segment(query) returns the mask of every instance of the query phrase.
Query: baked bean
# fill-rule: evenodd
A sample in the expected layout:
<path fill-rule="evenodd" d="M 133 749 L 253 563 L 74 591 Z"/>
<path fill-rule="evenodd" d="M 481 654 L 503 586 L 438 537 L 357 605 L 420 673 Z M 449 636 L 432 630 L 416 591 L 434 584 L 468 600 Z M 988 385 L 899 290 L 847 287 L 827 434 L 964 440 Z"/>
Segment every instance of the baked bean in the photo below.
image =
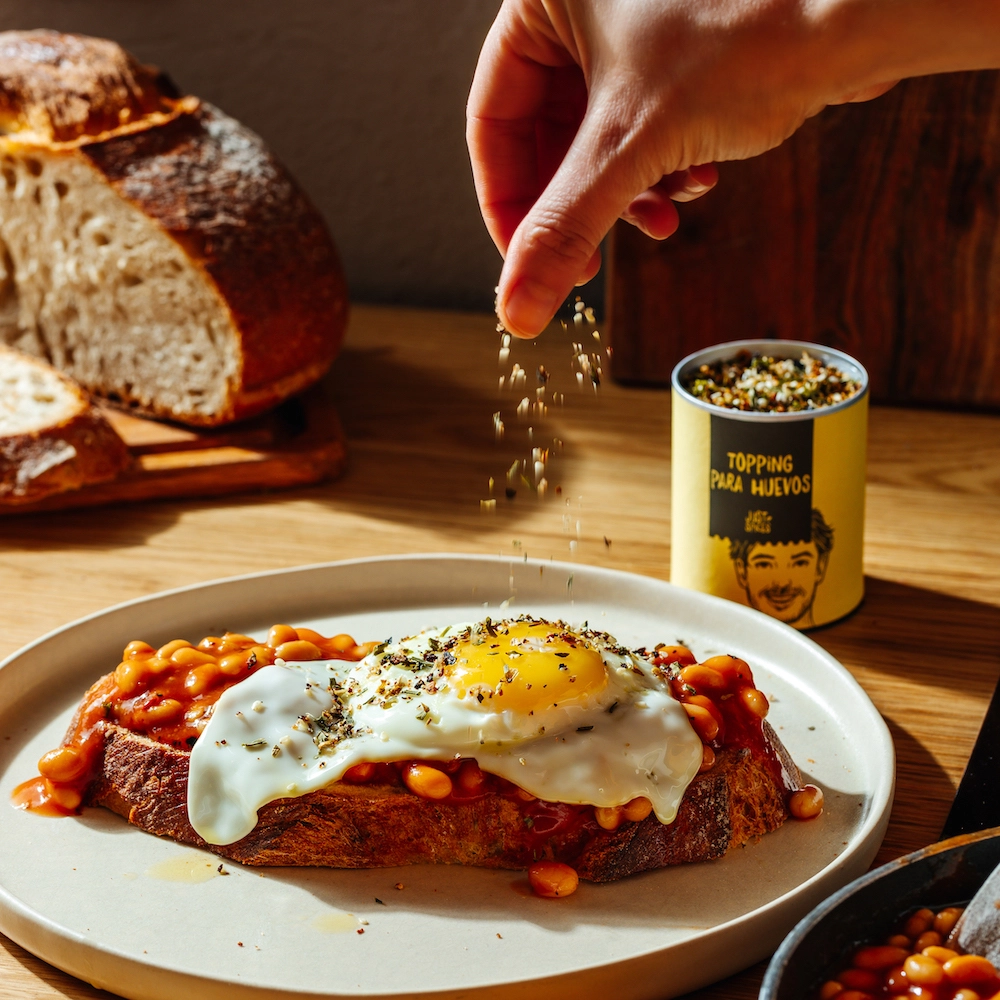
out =
<path fill-rule="evenodd" d="M 895 995 L 906 994 L 909 989 L 909 983 L 903 966 L 901 965 L 889 971 L 885 976 L 885 984 L 890 993 Z"/>
<path fill-rule="evenodd" d="M 220 667 L 218 663 L 214 662 L 191 670 L 185 676 L 184 685 L 185 691 L 193 696 L 201 695 L 210 689 L 216 682 L 220 675 Z"/>
<path fill-rule="evenodd" d="M 298 640 L 299 636 L 297 630 L 288 625 L 278 624 L 271 627 L 268 633 L 267 644 L 275 649 L 284 643 Z"/>
<path fill-rule="evenodd" d="M 623 817 L 623 811 L 621 806 L 614 806 L 612 807 L 595 807 L 594 812 L 597 823 L 604 829 L 610 831 L 616 830 L 621 824 Z"/>
<path fill-rule="evenodd" d="M 237 676 L 246 671 L 251 651 L 247 650 L 241 650 L 241 651 L 230 653 L 217 661 L 218 669 L 221 673 L 230 676 Z"/>
<path fill-rule="evenodd" d="M 752 674 L 748 664 L 741 659 L 730 655 L 717 655 L 704 660 L 700 665 L 718 671 L 729 685 L 742 681 L 752 683 Z"/>
<path fill-rule="evenodd" d="M 957 956 L 958 952 L 949 948 L 938 946 L 932 946 L 922 950 L 922 954 L 932 958 L 942 964 Z"/>
<path fill-rule="evenodd" d="M 906 934 L 896 934 L 898 935 L 893 935 L 886 939 L 885 943 L 892 946 L 901 947 L 909 949 L 912 943 L 911 939 Z"/>
<path fill-rule="evenodd" d="M 71 746 L 65 746 L 45 753 L 38 763 L 38 770 L 41 775 L 55 782 L 70 783 L 83 776 L 89 767 L 86 757 L 78 750 Z"/>
<path fill-rule="evenodd" d="M 942 968 L 949 981 L 958 986 L 970 986 L 990 980 L 996 976 L 996 970 L 990 961 L 984 957 L 976 955 L 959 955 L 944 963 Z"/>
<path fill-rule="evenodd" d="M 859 989 L 867 992 L 878 991 L 884 982 L 881 975 L 871 970 L 856 968 L 849 968 L 838 975 L 838 979 L 845 988 Z"/>
<path fill-rule="evenodd" d="M 222 638 L 222 641 L 219 647 L 219 652 L 225 654 L 247 648 L 256 644 L 256 640 L 243 634 L 227 632 Z"/>
<path fill-rule="evenodd" d="M 693 705 L 683 702 L 683 707 L 686 712 L 693 727 L 703 742 L 709 742 L 715 739 L 719 732 L 719 725 L 711 713 L 699 705 Z"/>
<path fill-rule="evenodd" d="M 136 692 L 150 672 L 147 666 L 148 661 L 143 659 L 129 659 L 121 662 L 115 670 L 115 684 L 122 693 L 128 695 Z"/>
<path fill-rule="evenodd" d="M 315 629 L 307 628 L 298 628 L 295 630 L 298 634 L 300 639 L 304 639 L 316 646 L 325 646 L 329 645 L 330 641 L 319 634 Z M 355 642 L 352 638 L 350 642 Z"/>
<path fill-rule="evenodd" d="M 914 950 L 921 952 L 928 948 L 942 945 L 942 940 L 941 936 L 938 932 L 931 930 L 926 931 L 917 938 L 913 945 Z"/>
<path fill-rule="evenodd" d="M 129 643 L 125 648 L 123 654 L 123 659 L 145 658 L 153 654 L 155 649 L 146 642 L 136 640 Z"/>
<path fill-rule="evenodd" d="M 703 744 L 703 753 L 702 762 L 699 768 L 699 773 L 703 773 L 708 771 L 714 766 L 716 758 L 714 750 L 707 744 Z"/>
<path fill-rule="evenodd" d="M 169 661 L 173 653 L 182 648 L 193 648 L 193 644 L 187 640 L 181 639 L 176 639 L 167 643 L 157 650 L 157 656 Z"/>
<path fill-rule="evenodd" d="M 720 727 L 720 734 L 724 727 L 724 718 L 721 712 L 717 706 L 709 697 L 701 695 L 689 695 L 684 698 L 683 703 L 688 704 L 696 705 L 703 708 L 710 713 Z M 722 736 L 717 737 L 721 740 Z"/>
<path fill-rule="evenodd" d="M 323 654 L 319 647 L 310 641 L 299 639 L 283 642 L 275 648 L 275 657 L 288 661 L 308 661 L 322 658 Z"/>
<path fill-rule="evenodd" d="M 837 995 L 838 1000 L 873 1000 L 873 997 L 868 992 L 851 989 L 847 989 Z"/>
<path fill-rule="evenodd" d="M 885 971 L 899 965 L 903 964 L 908 956 L 908 950 L 901 948 L 884 945 L 875 945 L 862 948 L 855 953 L 853 963 L 855 967 L 875 971 Z"/>
<path fill-rule="evenodd" d="M 47 782 L 48 791 L 50 796 L 59 806 L 68 811 L 72 811 L 78 808 L 82 801 L 82 793 L 76 788 L 72 786 L 60 785 Z"/>
<path fill-rule="evenodd" d="M 345 652 L 352 648 L 355 644 L 353 637 L 345 633 L 341 633 L 329 639 L 328 644 L 331 649 L 340 652 Z"/>
<path fill-rule="evenodd" d="M 577 872 L 566 864 L 550 861 L 539 861 L 529 867 L 528 872 L 529 881 L 535 893 L 545 898 L 557 898 L 570 895 L 578 889 L 579 879 Z"/>
<path fill-rule="evenodd" d="M 215 663 L 216 659 L 212 654 L 206 651 L 188 646 L 179 648 L 172 653 L 170 657 L 170 663 L 184 667 L 192 667 L 210 663 Z"/>
<path fill-rule="evenodd" d="M 675 663 L 693 665 L 696 661 L 695 656 L 688 647 L 681 645 L 672 645 L 660 644 L 655 649 L 655 659 L 661 665 L 669 665 Z"/>
<path fill-rule="evenodd" d="M 739 697 L 746 708 L 755 715 L 762 719 L 767 716 L 769 709 L 769 704 L 765 695 L 759 690 L 751 686 L 745 686 L 739 689 Z"/>
<path fill-rule="evenodd" d="M 623 816 L 627 820 L 634 822 L 639 822 L 645 819 L 652 811 L 652 803 L 646 796 L 639 796 L 630 801 L 622 807 Z"/>
<path fill-rule="evenodd" d="M 344 774 L 342 780 L 352 784 L 361 784 L 370 780 L 375 772 L 375 764 L 370 762 L 363 762 L 350 767 Z"/>
<path fill-rule="evenodd" d="M 411 762 L 403 770 L 403 779 L 408 788 L 415 794 L 421 797 L 432 799 L 442 799 L 448 797 L 452 791 L 452 782 L 450 777 L 442 771 L 428 764 L 417 762 Z"/>
<path fill-rule="evenodd" d="M 908 956 L 902 965 L 910 983 L 920 986 L 934 986 L 943 982 L 945 975 L 943 966 L 932 957 L 920 954 Z"/>
<path fill-rule="evenodd" d="M 952 994 L 950 1000 L 981 1000 L 980 994 L 973 990 L 968 988 L 961 988 Z"/>
<path fill-rule="evenodd" d="M 702 664 L 695 664 L 681 668 L 679 676 L 682 683 L 693 688 L 700 694 L 708 692 L 719 693 L 726 690 L 728 682 L 719 672 Z"/>
<path fill-rule="evenodd" d="M 465 760 L 461 764 L 456 777 L 456 782 L 462 790 L 468 793 L 475 793 L 481 790 L 486 782 L 486 776 L 475 760 Z"/>
<path fill-rule="evenodd" d="M 819 1000 L 832 1000 L 832 998 L 841 994 L 844 988 L 838 981 L 832 980 L 824 983 L 819 992 Z"/>
<path fill-rule="evenodd" d="M 927 908 L 922 908 L 910 916 L 904 924 L 903 931 L 911 940 L 914 940 L 927 930 L 931 929 L 934 921 L 935 915 L 933 911 Z"/>
<path fill-rule="evenodd" d="M 198 649 L 217 651 L 221 645 L 223 641 L 221 637 L 211 636 L 203 638 L 197 645 Z"/>
<path fill-rule="evenodd" d="M 814 785 L 808 784 L 793 792 L 789 799 L 788 807 L 791 815 L 795 818 L 801 820 L 813 819 L 823 812 L 824 798 L 822 790 Z"/>
<path fill-rule="evenodd" d="M 178 699 L 164 698 L 157 701 L 133 709 L 132 716 L 133 720 L 140 725 L 146 727 L 163 723 L 175 718 L 183 713 L 183 705 Z"/>
<path fill-rule="evenodd" d="M 935 916 L 933 924 L 933 929 L 942 935 L 943 940 L 947 938 L 957 922 L 959 917 L 963 911 L 957 907 L 950 907 L 942 910 Z"/>

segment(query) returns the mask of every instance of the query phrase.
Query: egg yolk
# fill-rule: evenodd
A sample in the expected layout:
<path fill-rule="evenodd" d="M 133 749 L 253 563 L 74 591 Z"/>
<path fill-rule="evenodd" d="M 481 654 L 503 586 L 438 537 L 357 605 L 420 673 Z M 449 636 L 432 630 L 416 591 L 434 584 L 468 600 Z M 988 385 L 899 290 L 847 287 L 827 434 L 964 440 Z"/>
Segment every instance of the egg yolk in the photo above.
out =
<path fill-rule="evenodd" d="M 547 708 L 581 703 L 600 693 L 607 684 L 607 673 L 601 655 L 580 637 L 557 629 L 548 623 L 514 622 L 508 624 L 480 627 L 471 639 L 457 644 L 453 652 L 456 658 L 449 675 L 449 682 L 460 698 L 476 697 L 485 709 L 498 712 L 510 710 L 527 713 Z"/>

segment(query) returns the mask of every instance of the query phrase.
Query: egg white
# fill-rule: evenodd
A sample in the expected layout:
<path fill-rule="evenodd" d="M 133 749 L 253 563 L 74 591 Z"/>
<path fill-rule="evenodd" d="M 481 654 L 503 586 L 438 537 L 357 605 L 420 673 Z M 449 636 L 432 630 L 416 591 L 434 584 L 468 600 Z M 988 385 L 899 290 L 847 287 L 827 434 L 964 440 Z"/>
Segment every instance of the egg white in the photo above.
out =
<path fill-rule="evenodd" d="M 210 844 L 228 844 L 247 836 L 257 823 L 257 810 L 274 799 L 304 794 L 331 784 L 357 763 L 417 759 L 475 758 L 483 770 L 504 777 L 542 800 L 608 806 L 623 805 L 639 795 L 648 797 L 660 822 L 673 822 L 682 797 L 702 762 L 702 745 L 681 705 L 670 695 L 666 675 L 643 655 L 623 649 L 612 636 L 583 628 L 575 634 L 602 658 L 608 682 L 598 691 L 555 704 L 535 704 L 530 711 L 505 709 L 499 689 L 472 696 L 454 683 L 440 646 L 446 637 L 466 636 L 480 624 L 425 630 L 416 636 L 383 644 L 362 661 L 324 660 L 276 663 L 259 670 L 224 692 L 191 755 L 187 808 L 193 828 Z"/>

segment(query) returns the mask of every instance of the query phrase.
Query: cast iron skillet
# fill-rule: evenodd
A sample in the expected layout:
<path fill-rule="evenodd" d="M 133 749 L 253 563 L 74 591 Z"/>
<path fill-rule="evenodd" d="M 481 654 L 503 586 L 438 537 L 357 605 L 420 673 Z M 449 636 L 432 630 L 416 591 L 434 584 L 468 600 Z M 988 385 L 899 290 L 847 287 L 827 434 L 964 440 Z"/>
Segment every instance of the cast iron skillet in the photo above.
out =
<path fill-rule="evenodd" d="M 923 905 L 936 910 L 948 905 L 966 903 L 1000 862 L 1000 826 L 979 832 L 952 838 L 895 860 L 861 877 L 827 899 L 798 923 L 773 957 L 762 984 L 759 1000 L 809 1000 L 821 984 L 847 965 L 856 946 L 881 940 L 893 932 L 903 916 Z"/>
<path fill-rule="evenodd" d="M 759 996 L 760 1000 L 809 1000 L 821 984 L 845 967 L 855 947 L 886 938 L 908 912 L 924 906 L 936 909 L 969 901 L 1000 861 L 1000 798 L 996 777 L 1000 768 L 1000 685 L 998 681 L 942 833 L 946 840 L 898 859 L 858 878 L 814 909 L 790 933 L 770 962 Z"/>

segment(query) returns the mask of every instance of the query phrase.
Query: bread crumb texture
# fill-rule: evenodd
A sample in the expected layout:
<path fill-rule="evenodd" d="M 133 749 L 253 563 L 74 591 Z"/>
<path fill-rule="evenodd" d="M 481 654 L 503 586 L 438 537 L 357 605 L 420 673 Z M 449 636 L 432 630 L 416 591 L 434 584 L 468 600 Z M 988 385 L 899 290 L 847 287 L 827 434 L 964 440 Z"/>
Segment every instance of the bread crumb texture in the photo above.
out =
<path fill-rule="evenodd" d="M 178 98 L 171 82 L 153 67 L 143 67 L 113 42 L 52 32 L 3 32 L 0 43 L 0 342 L 45 359 L 96 394 L 137 411 L 196 425 L 222 424 L 266 409 L 317 380 L 333 361 L 346 325 L 347 295 L 338 257 L 322 218 L 260 138 L 221 112 L 192 98 Z"/>
<path fill-rule="evenodd" d="M 130 457 L 123 442 L 78 386 L 43 362 L 0 346 L 0 504 L 22 504 L 39 500 L 49 495 L 112 479 L 130 463 Z"/>
<path fill-rule="evenodd" d="M 237 377 L 239 360 L 235 333 L 221 301 L 174 240 L 115 192 L 76 151 L 7 148 L 0 162 L 0 341 L 46 360 L 102 395 L 168 414 L 211 414 L 225 407 L 229 384 Z"/>

